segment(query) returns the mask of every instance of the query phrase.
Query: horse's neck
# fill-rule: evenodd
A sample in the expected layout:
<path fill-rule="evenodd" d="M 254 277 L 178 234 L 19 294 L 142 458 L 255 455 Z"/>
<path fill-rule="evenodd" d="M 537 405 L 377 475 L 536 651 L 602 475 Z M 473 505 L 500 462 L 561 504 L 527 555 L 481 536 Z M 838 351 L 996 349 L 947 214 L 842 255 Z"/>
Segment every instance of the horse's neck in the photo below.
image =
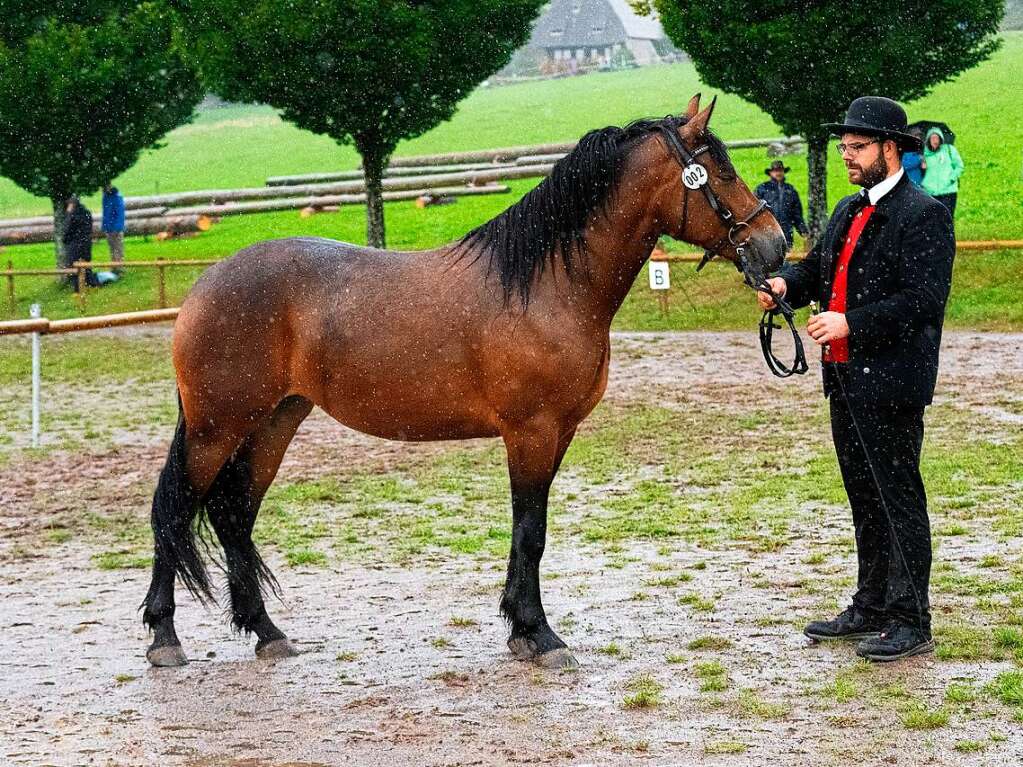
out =
<path fill-rule="evenodd" d="M 655 246 L 662 229 L 654 219 L 649 206 L 630 201 L 610 214 L 602 217 L 589 228 L 586 235 L 587 253 L 584 257 L 587 278 L 581 283 L 589 305 L 587 309 L 596 315 L 604 317 L 609 323 L 624 301 L 628 293 Z"/>

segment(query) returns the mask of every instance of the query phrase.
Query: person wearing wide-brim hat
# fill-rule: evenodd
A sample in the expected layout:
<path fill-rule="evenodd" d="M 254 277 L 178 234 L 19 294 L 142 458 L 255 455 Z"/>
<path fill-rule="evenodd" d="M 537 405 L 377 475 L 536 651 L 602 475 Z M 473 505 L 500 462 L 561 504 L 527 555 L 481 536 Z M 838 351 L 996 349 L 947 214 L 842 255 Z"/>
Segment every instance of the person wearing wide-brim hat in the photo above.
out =
<path fill-rule="evenodd" d="M 760 199 L 767 203 L 782 229 L 789 249 L 793 246 L 793 237 L 792 233 L 794 228 L 805 238 L 808 234 L 808 228 L 803 217 L 801 200 L 795 188 L 785 180 L 787 174 L 791 169 L 780 160 L 774 160 L 764 172 L 770 176 L 770 180 L 758 185 L 754 193 Z"/>
<path fill-rule="evenodd" d="M 810 318 L 807 332 L 822 348 L 825 395 L 829 397 L 832 432 L 844 485 L 852 508 L 858 559 L 857 587 L 850 606 L 834 619 L 810 622 L 804 633 L 813 640 L 839 639 L 858 640 L 857 654 L 872 661 L 889 661 L 933 651 L 928 593 L 932 551 L 925 490 L 920 471 L 924 410 L 933 397 L 945 307 L 950 288 L 955 244 L 951 217 L 944 206 L 908 180 L 900 162 L 904 151 L 920 151 L 921 139 L 908 133 L 906 114 L 898 102 L 874 96 L 853 100 L 843 122 L 823 125 L 839 138 L 838 148 L 851 183 L 863 188 L 838 203 L 825 231 L 803 262 L 787 265 L 770 286 L 796 308 L 817 300 L 825 311 Z M 773 299 L 761 292 L 761 307 L 773 307 Z"/>

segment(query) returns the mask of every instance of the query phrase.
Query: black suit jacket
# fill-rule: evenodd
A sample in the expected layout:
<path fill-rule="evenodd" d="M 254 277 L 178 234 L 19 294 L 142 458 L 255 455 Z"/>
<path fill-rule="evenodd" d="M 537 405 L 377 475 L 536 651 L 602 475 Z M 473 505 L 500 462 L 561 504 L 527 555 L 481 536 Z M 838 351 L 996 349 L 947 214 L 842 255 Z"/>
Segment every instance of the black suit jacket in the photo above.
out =
<path fill-rule="evenodd" d="M 955 246 L 952 221 L 947 208 L 903 177 L 894 188 L 881 198 L 861 235 L 851 259 L 848 274 L 846 319 L 849 326 L 849 399 L 923 408 L 931 402 L 936 381 L 944 311 L 950 289 Z M 826 310 L 831 296 L 835 264 L 853 216 L 857 194 L 840 200 L 822 237 L 803 262 L 788 264 L 781 272 L 787 283 L 787 298 L 795 308 L 805 306 L 814 299 Z M 831 364 L 824 367 L 824 393 L 829 396 L 837 386 Z"/>

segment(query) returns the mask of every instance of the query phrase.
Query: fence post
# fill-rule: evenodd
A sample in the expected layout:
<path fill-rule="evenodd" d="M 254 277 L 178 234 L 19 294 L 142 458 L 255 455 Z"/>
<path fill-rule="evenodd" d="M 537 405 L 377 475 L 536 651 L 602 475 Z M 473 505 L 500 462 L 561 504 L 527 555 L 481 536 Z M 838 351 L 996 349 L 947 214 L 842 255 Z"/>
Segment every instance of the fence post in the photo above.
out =
<path fill-rule="evenodd" d="M 31 425 L 31 444 L 33 448 L 39 447 L 40 433 L 40 395 L 41 373 L 41 344 L 40 340 L 41 336 L 39 332 L 32 332 L 32 402 Z M 37 319 L 41 317 L 41 306 L 33 303 L 30 308 L 30 317 Z"/>
<path fill-rule="evenodd" d="M 658 291 L 658 297 L 662 319 L 669 316 L 668 294 L 669 291 L 667 289 Z"/>
<path fill-rule="evenodd" d="M 16 314 L 17 308 L 15 294 L 15 288 L 13 270 L 13 261 L 9 259 L 7 262 L 7 269 L 8 273 L 7 278 L 7 290 L 10 309 L 12 316 Z"/>
<path fill-rule="evenodd" d="M 164 264 L 159 259 L 157 264 L 158 296 L 158 308 L 162 309 L 167 308 L 166 297 L 165 272 Z"/>
<path fill-rule="evenodd" d="M 86 268 L 78 261 L 77 268 L 77 273 L 76 277 L 78 290 L 77 295 L 80 312 L 84 314 L 86 307 L 86 291 L 87 287 L 86 272 Z"/>

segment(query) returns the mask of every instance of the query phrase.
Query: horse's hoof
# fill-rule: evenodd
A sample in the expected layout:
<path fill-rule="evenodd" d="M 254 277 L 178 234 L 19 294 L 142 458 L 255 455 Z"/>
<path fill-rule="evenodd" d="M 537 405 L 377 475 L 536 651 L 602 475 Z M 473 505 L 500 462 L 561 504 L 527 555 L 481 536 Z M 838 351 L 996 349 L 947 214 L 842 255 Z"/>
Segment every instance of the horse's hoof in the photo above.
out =
<path fill-rule="evenodd" d="M 151 665 L 155 667 L 177 667 L 186 665 L 188 661 L 179 643 L 174 645 L 166 645 L 158 647 L 152 647 L 147 651 L 146 656 Z"/>
<path fill-rule="evenodd" d="M 559 670 L 574 670 L 579 668 L 579 663 L 571 652 L 566 648 L 559 648 L 537 655 L 534 659 L 537 664 L 544 668 Z"/>
<path fill-rule="evenodd" d="M 299 652 L 288 638 L 282 638 L 258 645 L 255 651 L 257 658 L 265 660 L 275 660 L 299 656 Z"/>
<path fill-rule="evenodd" d="M 523 637 L 512 637 L 507 642 L 508 648 L 515 657 L 520 660 L 528 660 L 533 658 L 536 654 L 535 644 Z"/>

